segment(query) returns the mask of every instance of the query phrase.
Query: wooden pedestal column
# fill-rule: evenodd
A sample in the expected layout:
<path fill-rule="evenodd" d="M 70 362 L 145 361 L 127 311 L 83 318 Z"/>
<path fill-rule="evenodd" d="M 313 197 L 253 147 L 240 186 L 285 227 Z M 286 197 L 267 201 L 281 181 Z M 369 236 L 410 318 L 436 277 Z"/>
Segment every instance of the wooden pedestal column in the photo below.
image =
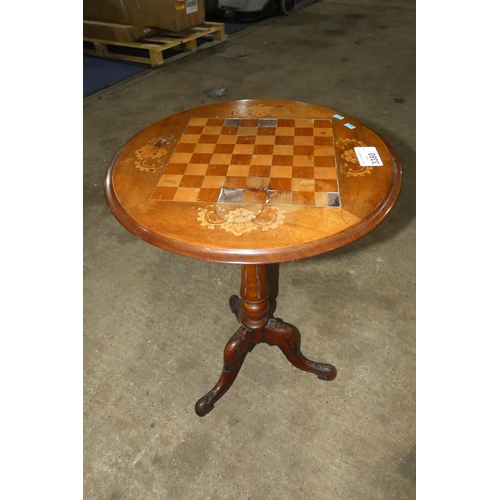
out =
<path fill-rule="evenodd" d="M 278 346 L 290 362 L 299 369 L 316 374 L 321 380 L 333 380 L 336 376 L 337 372 L 335 367 L 329 364 L 318 363 L 311 361 L 304 357 L 300 350 L 300 334 L 297 329 L 288 324 L 270 317 L 269 310 L 269 290 L 266 273 L 266 265 L 242 265 L 240 294 L 241 298 L 233 295 L 230 299 L 230 308 L 242 324 L 226 345 L 224 352 L 224 361 L 223 370 L 219 380 L 215 387 L 198 401 L 195 406 L 195 411 L 200 416 L 204 416 L 212 410 L 216 401 L 220 399 L 232 385 L 241 367 L 246 356 L 257 344 L 262 342 Z"/>

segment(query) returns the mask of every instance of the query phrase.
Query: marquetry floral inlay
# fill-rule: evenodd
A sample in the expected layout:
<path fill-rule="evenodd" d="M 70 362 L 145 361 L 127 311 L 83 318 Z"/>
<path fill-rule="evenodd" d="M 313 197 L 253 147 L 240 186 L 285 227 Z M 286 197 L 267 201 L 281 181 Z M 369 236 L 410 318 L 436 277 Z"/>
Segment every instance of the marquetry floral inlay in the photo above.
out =
<path fill-rule="evenodd" d="M 249 232 L 257 230 L 267 231 L 276 228 L 284 222 L 286 212 L 276 207 L 266 207 L 261 211 L 256 213 L 244 207 L 239 207 L 232 210 L 225 211 L 220 209 L 216 212 L 214 205 L 210 205 L 204 208 L 199 208 L 197 220 L 205 227 L 209 229 L 214 229 L 218 227 L 236 236 L 240 236 Z"/>
<path fill-rule="evenodd" d="M 341 151 L 341 158 L 345 161 L 340 163 L 340 172 L 348 177 L 352 177 L 368 175 L 373 171 L 373 167 L 369 166 L 362 166 L 360 165 L 356 154 L 353 147 L 366 147 L 366 144 L 358 140 L 342 138 L 336 141 L 336 146 L 337 150 Z"/>
<path fill-rule="evenodd" d="M 148 172 L 154 172 L 158 169 L 164 166 L 163 157 L 167 154 L 169 145 L 170 145 L 172 138 L 157 137 L 157 138 L 152 139 L 144 146 L 135 152 L 136 160 L 134 166 L 141 171 Z"/>

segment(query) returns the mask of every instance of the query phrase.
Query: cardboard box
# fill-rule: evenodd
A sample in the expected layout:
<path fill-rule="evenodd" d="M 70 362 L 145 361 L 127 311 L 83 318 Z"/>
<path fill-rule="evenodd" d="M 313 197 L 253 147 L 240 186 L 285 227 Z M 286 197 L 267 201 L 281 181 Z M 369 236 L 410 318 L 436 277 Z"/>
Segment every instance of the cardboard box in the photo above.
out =
<path fill-rule="evenodd" d="M 205 5 L 204 0 L 83 0 L 83 18 L 88 19 L 142 27 L 145 26 L 159 28 L 171 31 L 180 31 L 200 24 L 205 21 Z"/>
<path fill-rule="evenodd" d="M 130 16 L 124 3 L 114 0 L 83 0 L 83 18 L 88 19 L 124 24 L 134 24 L 129 21 Z"/>
<path fill-rule="evenodd" d="M 151 36 L 160 30 L 157 29 L 146 27 L 141 28 L 137 26 L 84 19 L 83 24 L 83 38 L 90 38 L 114 41 L 125 42 L 133 42 L 147 36 Z"/>

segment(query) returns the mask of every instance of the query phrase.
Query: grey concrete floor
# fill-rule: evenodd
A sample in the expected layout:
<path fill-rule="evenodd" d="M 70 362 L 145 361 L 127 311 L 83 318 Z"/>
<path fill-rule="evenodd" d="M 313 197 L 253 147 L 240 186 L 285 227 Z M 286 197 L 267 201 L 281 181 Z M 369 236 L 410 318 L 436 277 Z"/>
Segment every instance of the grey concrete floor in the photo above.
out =
<path fill-rule="evenodd" d="M 415 499 L 415 4 L 404 0 L 367 0 L 353 3 L 325 0 L 304 4 L 290 17 L 269 19 L 235 35 L 222 44 L 134 78 L 84 100 L 84 493 L 86 500 L 195 500 L 382 499 Z M 118 149 L 142 128 L 175 112 L 213 102 L 250 98 L 274 98 L 309 102 L 342 112 L 368 125 L 394 145 L 405 171 L 401 197 L 386 221 L 360 241 L 321 256 L 280 265 L 280 285 L 276 315 L 301 329 L 303 354 L 314 360 L 333 363 L 339 371 L 336 380 L 327 383 L 291 366 L 278 349 L 262 343 L 249 354 L 233 386 L 207 417 L 199 418 L 194 411 L 195 401 L 213 387 L 221 373 L 223 348 L 238 326 L 228 307 L 228 296 L 239 292 L 240 266 L 203 262 L 162 251 L 129 234 L 112 216 L 103 197 L 103 181 L 107 164 Z M 211 98 L 209 90 L 223 87 L 226 95 Z"/>

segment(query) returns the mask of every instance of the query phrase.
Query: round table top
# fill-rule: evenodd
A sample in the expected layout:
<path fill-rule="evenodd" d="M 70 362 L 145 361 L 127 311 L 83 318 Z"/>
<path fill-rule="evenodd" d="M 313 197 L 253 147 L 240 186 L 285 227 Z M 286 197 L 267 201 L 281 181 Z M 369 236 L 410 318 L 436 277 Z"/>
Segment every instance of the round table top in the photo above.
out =
<path fill-rule="evenodd" d="M 204 106 L 177 113 L 148 127 L 134 137 L 115 155 L 108 168 L 105 181 L 105 196 L 112 213 L 125 228 L 152 245 L 178 254 L 215 262 L 264 264 L 291 261 L 316 255 L 345 245 L 363 236 L 379 224 L 391 210 L 399 194 L 402 178 L 401 166 L 391 146 L 369 128 L 337 111 L 305 103 L 274 100 L 242 100 Z"/>

